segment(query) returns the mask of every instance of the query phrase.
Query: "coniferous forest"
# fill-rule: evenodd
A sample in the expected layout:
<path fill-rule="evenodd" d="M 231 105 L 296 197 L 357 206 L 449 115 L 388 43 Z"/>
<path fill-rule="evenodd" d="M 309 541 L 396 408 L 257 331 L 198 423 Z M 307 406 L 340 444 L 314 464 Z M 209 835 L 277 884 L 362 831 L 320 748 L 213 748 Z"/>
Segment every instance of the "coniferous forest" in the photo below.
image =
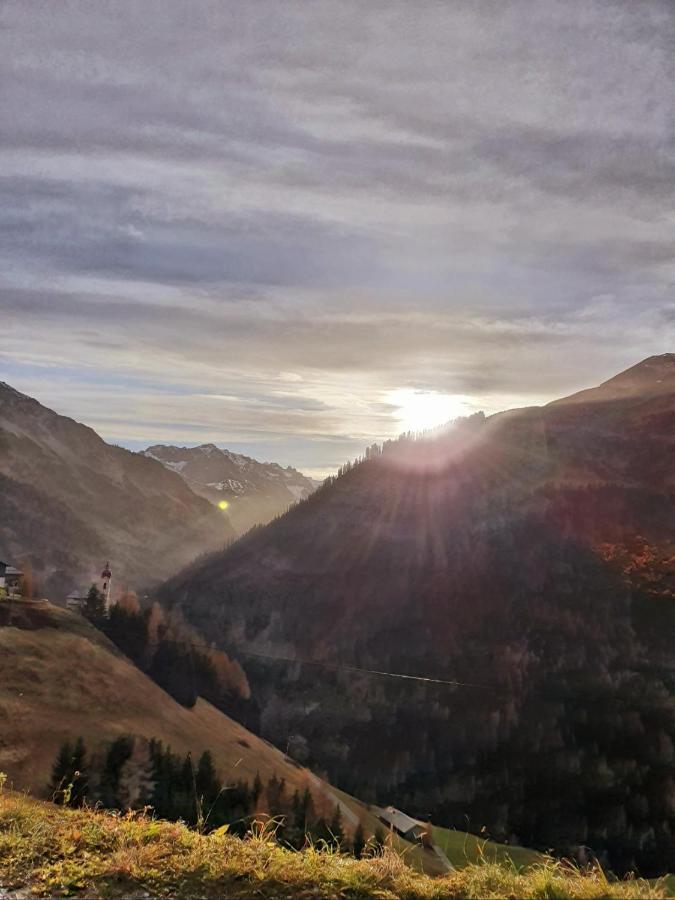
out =
<path fill-rule="evenodd" d="M 585 404 L 563 404 L 487 420 L 480 416 L 420 440 L 409 437 L 370 452 L 282 518 L 190 568 L 164 586 L 158 595 L 200 628 L 208 627 L 230 653 L 278 646 L 297 663 L 243 657 L 251 692 L 247 725 L 274 742 L 295 734 L 304 763 L 323 769 L 333 782 L 369 801 L 393 804 L 443 825 L 486 832 L 494 838 L 582 859 L 598 857 L 615 871 L 656 875 L 675 868 L 675 721 L 673 569 L 674 497 L 662 487 L 669 467 L 671 413 L 664 414 L 668 386 L 641 393 L 649 361 Z M 402 680 L 341 670 L 342 666 L 442 679 L 457 685 Z"/>
<path fill-rule="evenodd" d="M 210 750 L 204 751 L 195 761 L 189 753 L 182 757 L 155 739 L 148 741 L 132 736 L 121 736 L 90 754 L 82 738 L 65 742 L 60 748 L 53 765 L 48 792 L 55 803 L 72 807 L 98 804 L 107 810 L 138 811 L 172 821 L 181 821 L 205 833 L 226 828 L 228 833 L 242 836 L 266 827 L 279 843 L 298 850 L 311 843 L 360 857 L 367 852 L 376 852 L 384 843 L 383 831 L 377 832 L 367 840 L 361 825 L 346 831 L 339 806 L 327 807 L 325 801 L 318 804 L 309 788 L 289 790 L 284 779 L 273 774 L 265 783 L 257 773 L 251 784 L 244 780 L 222 781 Z"/>

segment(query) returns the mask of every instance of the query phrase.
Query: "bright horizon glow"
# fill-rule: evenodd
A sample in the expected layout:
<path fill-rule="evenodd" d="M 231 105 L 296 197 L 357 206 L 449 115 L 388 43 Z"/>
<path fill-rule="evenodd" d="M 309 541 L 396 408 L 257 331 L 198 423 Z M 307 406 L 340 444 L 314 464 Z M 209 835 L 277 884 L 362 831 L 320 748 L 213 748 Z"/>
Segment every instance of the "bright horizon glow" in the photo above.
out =
<path fill-rule="evenodd" d="M 388 396 L 388 402 L 398 408 L 395 415 L 401 426 L 403 432 L 409 431 L 418 432 L 441 426 L 454 419 L 471 413 L 472 409 L 467 404 L 464 396 L 439 393 L 434 391 L 425 391 L 408 388 L 391 391 Z"/>

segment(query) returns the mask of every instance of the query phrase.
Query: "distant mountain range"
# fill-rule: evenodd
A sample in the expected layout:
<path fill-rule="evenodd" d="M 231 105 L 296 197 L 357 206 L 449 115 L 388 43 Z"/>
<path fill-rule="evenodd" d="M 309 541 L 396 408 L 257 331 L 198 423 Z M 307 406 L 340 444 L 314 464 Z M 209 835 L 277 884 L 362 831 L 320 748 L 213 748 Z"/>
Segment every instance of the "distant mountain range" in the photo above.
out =
<path fill-rule="evenodd" d="M 163 602 L 177 606 L 224 648 L 299 660 L 291 664 L 260 660 L 246 669 L 260 711 L 259 732 L 274 741 L 289 733 L 303 735 L 313 765 L 326 771 L 333 782 L 369 800 L 385 800 L 444 825 L 482 827 L 498 838 L 573 854 L 583 844 L 620 872 L 634 869 L 646 875 L 675 869 L 675 429 L 675 354 L 647 359 L 599 386 L 545 406 L 465 419 L 420 439 L 403 438 L 371 452 L 278 520 L 180 573 L 158 591 Z M 441 679 L 446 684 L 367 675 L 348 667 Z"/>
<path fill-rule="evenodd" d="M 179 474 L 194 492 L 217 505 L 223 501 L 228 503 L 227 513 L 237 532 L 242 533 L 255 524 L 263 524 L 287 510 L 292 503 L 306 499 L 319 484 L 290 466 L 284 468 L 276 463 L 260 462 L 244 455 L 232 452 L 210 443 L 191 448 L 166 445 L 153 445 L 143 451 L 144 455 L 160 462 L 168 469 Z"/>
<path fill-rule="evenodd" d="M 139 588 L 157 583 L 204 551 L 217 549 L 235 536 L 228 518 L 188 488 L 182 479 L 154 460 L 106 443 L 91 429 L 53 411 L 0 382 L 0 495 L 3 501 L 0 522 L 0 557 L 30 571 L 37 579 L 42 593 L 60 602 L 74 589 L 84 589 L 100 572 L 101 566 L 110 559 L 115 584 Z"/>
<path fill-rule="evenodd" d="M 0 558 L 16 563 L 36 577 L 41 591 L 60 603 L 73 589 L 84 590 L 109 559 L 116 587 L 150 588 L 200 555 L 223 546 L 255 524 L 267 522 L 313 492 L 317 483 L 291 468 L 257 461 L 207 444 L 193 449 L 156 445 L 139 454 L 106 443 L 92 429 L 55 412 L 0 381 L 0 492 L 3 508 L 0 520 Z M 229 504 L 226 510 L 214 508 L 223 499 Z"/>

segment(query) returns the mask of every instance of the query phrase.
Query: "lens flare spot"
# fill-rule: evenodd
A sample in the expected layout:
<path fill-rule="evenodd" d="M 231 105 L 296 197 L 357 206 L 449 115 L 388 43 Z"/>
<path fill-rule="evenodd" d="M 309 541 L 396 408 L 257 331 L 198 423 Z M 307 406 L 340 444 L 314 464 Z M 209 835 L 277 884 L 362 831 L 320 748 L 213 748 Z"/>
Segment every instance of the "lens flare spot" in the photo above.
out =
<path fill-rule="evenodd" d="M 230 504 L 229 503 L 229 502 L 225 500 L 221 500 L 218 504 L 219 509 L 223 510 L 224 511 L 228 509 Z"/>

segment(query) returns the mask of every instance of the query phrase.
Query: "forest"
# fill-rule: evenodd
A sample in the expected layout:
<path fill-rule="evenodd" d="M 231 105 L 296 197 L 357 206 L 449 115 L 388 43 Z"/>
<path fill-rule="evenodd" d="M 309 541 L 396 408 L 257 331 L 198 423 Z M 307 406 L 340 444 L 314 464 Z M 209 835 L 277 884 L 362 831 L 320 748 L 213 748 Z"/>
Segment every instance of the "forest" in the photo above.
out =
<path fill-rule="evenodd" d="M 83 611 L 84 615 L 142 670 L 177 701 L 188 708 L 192 707 L 200 696 L 230 715 L 241 718 L 245 700 L 250 697 L 250 689 L 245 674 L 239 663 L 229 658 L 227 654 L 208 643 L 174 611 L 168 611 L 155 602 L 143 609 L 134 592 L 124 592 L 106 614 L 103 597 L 96 585 L 91 585 Z"/>
<path fill-rule="evenodd" d="M 309 789 L 289 791 L 285 781 L 274 774 L 264 783 L 258 772 L 250 785 L 246 780 L 224 781 L 217 771 L 212 753 L 206 750 L 194 761 L 190 753 L 181 758 L 158 740 L 122 735 L 90 755 L 82 737 L 62 744 L 53 765 L 49 795 L 55 803 L 72 807 L 100 804 L 106 810 L 139 811 L 172 821 L 181 821 L 203 833 L 220 830 L 240 836 L 267 828 L 282 845 L 298 850 L 312 843 L 359 857 L 375 852 L 384 845 L 385 833 L 379 830 L 367 840 L 361 824 L 349 831 L 344 827 L 339 806 L 329 807 L 325 800 L 317 798 Z"/>
<path fill-rule="evenodd" d="M 419 818 L 582 860 L 595 856 L 619 875 L 633 870 L 650 877 L 675 869 L 675 689 L 671 639 L 675 629 L 671 538 L 675 505 L 656 475 L 665 466 L 664 417 L 657 418 L 650 445 L 642 406 L 639 430 L 610 404 L 580 431 L 577 413 L 521 411 L 497 427 L 478 417 L 426 444 L 411 437 L 370 451 L 282 518 L 182 572 L 158 591 L 159 600 L 217 638 L 219 647 L 244 659 L 252 697 L 244 706 L 246 726 L 281 746 L 293 735 L 293 752 L 336 784 L 367 801 L 394 804 Z M 341 666 L 458 681 L 456 686 L 408 682 L 341 670 Z M 245 655 L 249 652 L 296 658 L 291 663 Z M 613 438 L 616 421 L 624 422 L 621 442 Z"/>

